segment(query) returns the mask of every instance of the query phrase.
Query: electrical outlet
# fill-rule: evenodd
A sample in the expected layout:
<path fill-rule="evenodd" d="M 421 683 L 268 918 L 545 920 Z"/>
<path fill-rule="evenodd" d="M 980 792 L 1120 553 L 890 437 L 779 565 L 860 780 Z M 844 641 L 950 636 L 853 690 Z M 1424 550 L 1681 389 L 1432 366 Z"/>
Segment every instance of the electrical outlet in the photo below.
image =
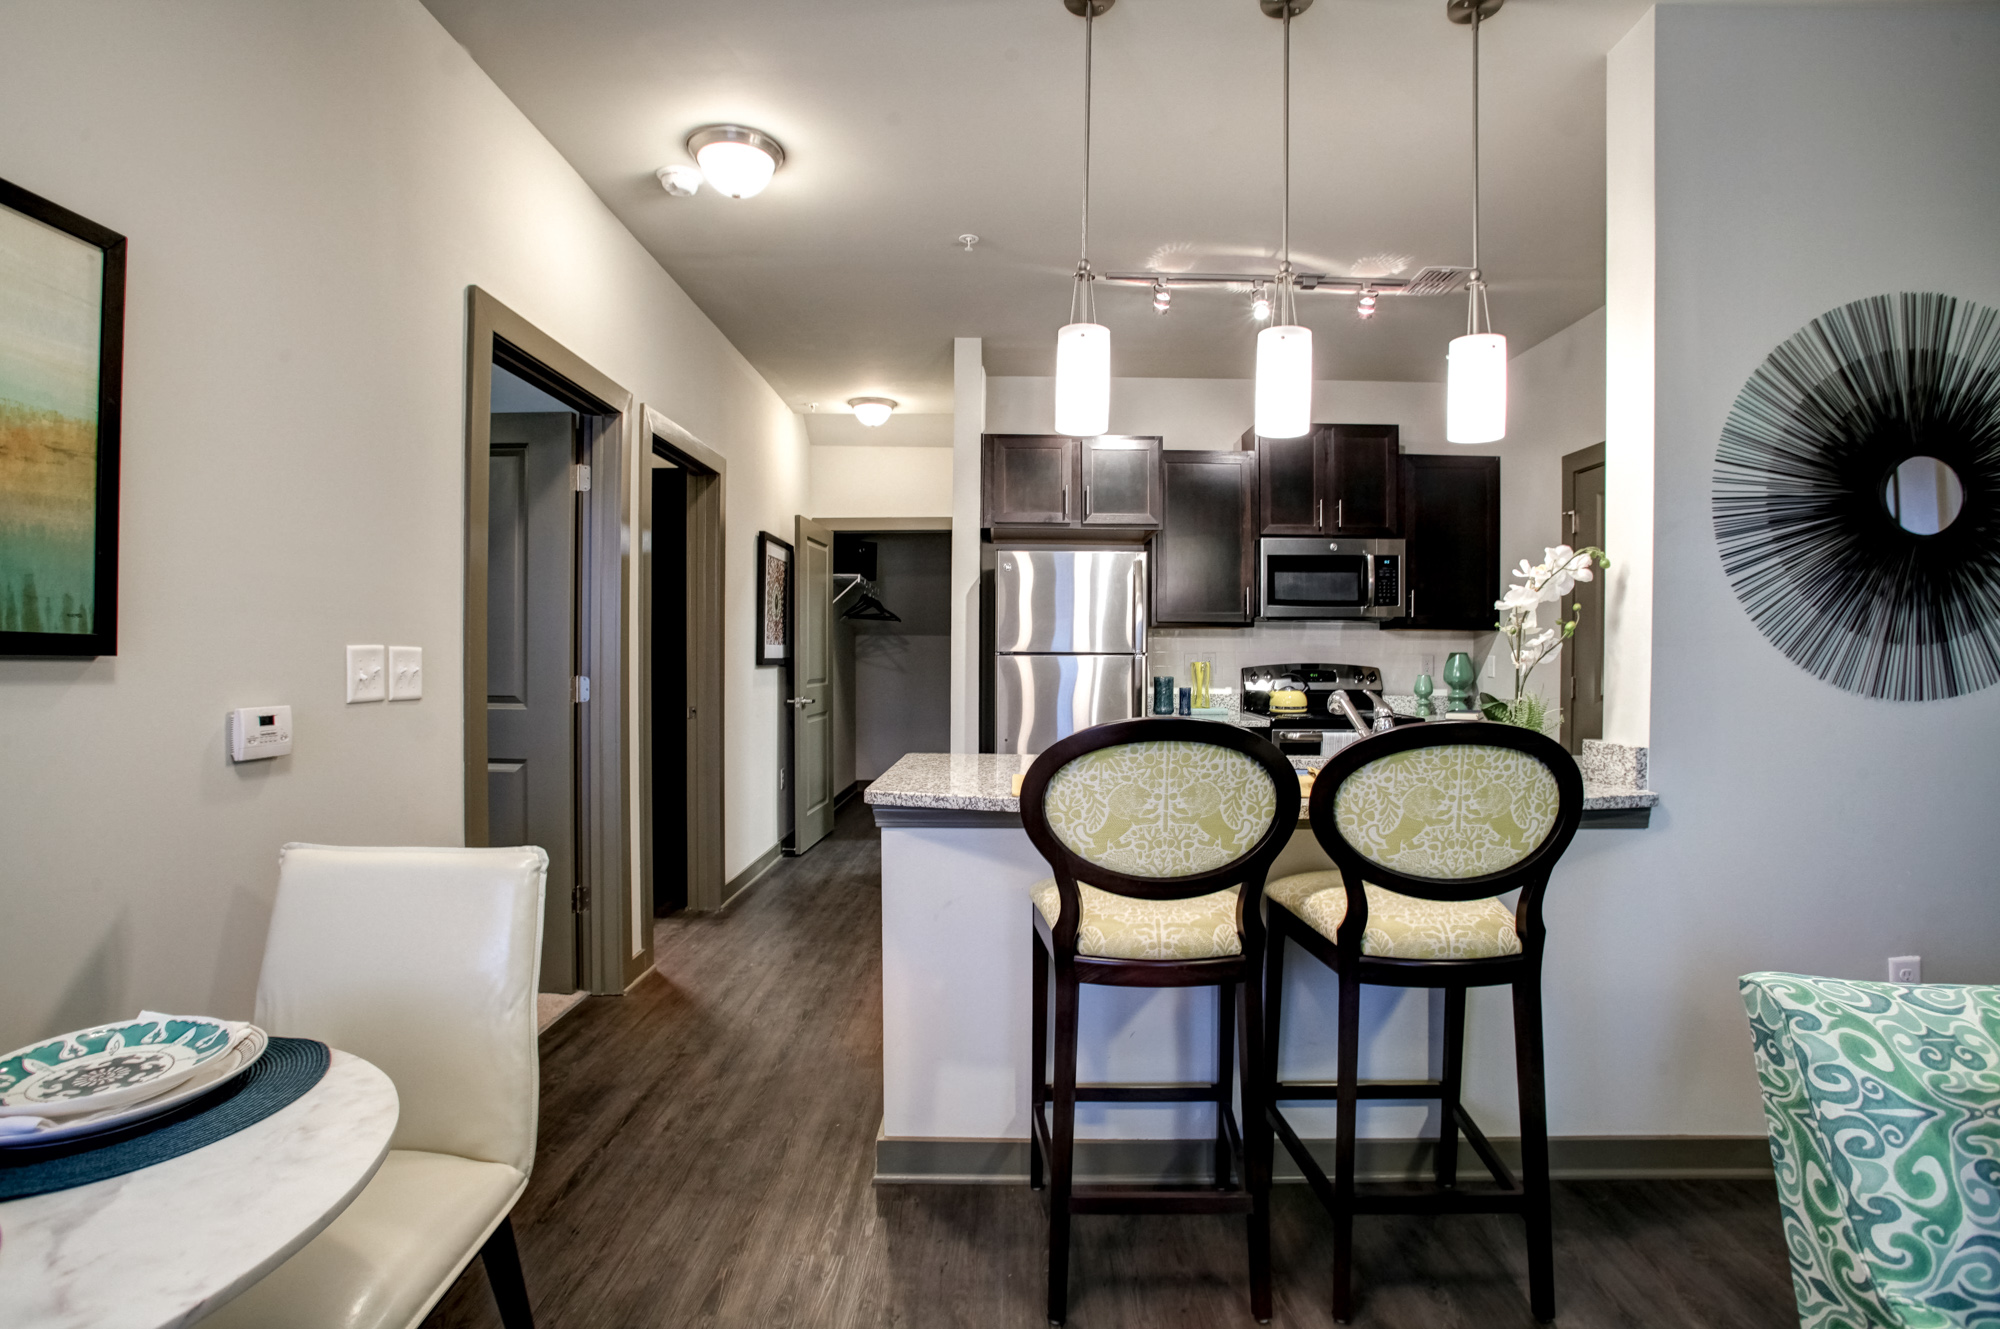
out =
<path fill-rule="evenodd" d="M 346 650 L 346 701 L 351 703 L 384 701 L 387 695 L 386 656 L 385 646 L 380 645 L 347 645 Z"/>
<path fill-rule="evenodd" d="M 1921 984 L 1921 956 L 1904 956 L 1890 957 L 1888 961 L 1889 982 L 1907 984 Z"/>

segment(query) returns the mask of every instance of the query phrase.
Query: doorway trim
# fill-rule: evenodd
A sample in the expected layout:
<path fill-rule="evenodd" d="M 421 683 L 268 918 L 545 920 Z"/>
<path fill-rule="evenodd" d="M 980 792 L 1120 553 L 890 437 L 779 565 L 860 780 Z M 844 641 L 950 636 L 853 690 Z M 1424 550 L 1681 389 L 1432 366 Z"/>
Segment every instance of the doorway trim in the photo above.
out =
<path fill-rule="evenodd" d="M 665 457 L 688 471 L 691 491 L 686 550 L 688 579 L 686 657 L 681 664 L 688 703 L 695 708 L 695 722 L 687 750 L 687 908 L 691 911 L 716 911 L 725 903 L 724 834 L 726 815 L 724 723 L 724 631 L 727 488 L 727 459 L 651 405 L 642 408 L 644 447 L 638 451 L 642 469 L 653 455 Z M 651 651 L 652 553 L 651 483 L 637 485 L 641 529 L 649 535 L 640 564 L 636 603 L 640 624 L 634 668 L 637 719 L 635 824 L 640 827 L 639 868 L 646 906 L 642 917 L 649 923 L 657 830 L 653 818 L 652 694 L 656 667 Z"/>
<path fill-rule="evenodd" d="M 1601 442 L 1562 456 L 1560 543 L 1574 545 L 1580 533 L 1576 487 L 1580 473 L 1607 466 L 1607 445 Z M 1559 704 L 1561 711 L 1560 741 L 1566 749 L 1579 754 L 1581 745 L 1575 730 L 1574 706 L 1576 646 L 1568 643 L 1559 655 Z M 1602 621 L 1609 608 L 1609 598 L 1600 592 L 1598 634 L 1600 653 L 1606 648 L 1608 622 Z M 1601 656 L 1598 662 L 1599 678 L 1603 678 L 1604 660 Z M 1599 580 L 1597 584 L 1602 589 L 1607 581 Z M 1601 579 L 1606 575 L 1600 569 L 1597 574 Z"/>
<path fill-rule="evenodd" d="M 465 591 L 463 657 L 465 843 L 483 847 L 490 839 L 487 775 L 487 619 L 492 367 L 497 356 L 519 361 L 557 396 L 590 406 L 579 447 L 594 480 L 582 497 L 578 534 L 578 670 L 592 681 L 592 700 L 580 707 L 576 751 L 577 873 L 589 896 L 578 911 L 578 988 L 601 995 L 622 992 L 633 940 L 650 949 L 650 934 L 630 939 L 625 902 L 632 894 L 629 782 L 625 757 L 629 701 L 624 681 L 627 654 L 629 565 L 624 546 L 632 511 L 626 436 L 634 416 L 632 395 L 484 290 L 469 286 L 465 477 Z"/>

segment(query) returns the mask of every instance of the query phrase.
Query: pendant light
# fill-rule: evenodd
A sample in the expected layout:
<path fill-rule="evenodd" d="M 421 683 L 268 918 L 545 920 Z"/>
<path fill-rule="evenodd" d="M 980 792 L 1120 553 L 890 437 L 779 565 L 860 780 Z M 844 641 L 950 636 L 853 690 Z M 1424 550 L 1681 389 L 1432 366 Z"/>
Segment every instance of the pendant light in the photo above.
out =
<path fill-rule="evenodd" d="M 1088 234 L 1092 93 L 1092 38 L 1094 18 L 1110 9 L 1115 0 L 1063 0 L 1067 10 L 1085 18 L 1085 114 L 1083 128 L 1084 167 L 1083 172 L 1080 257 L 1074 280 L 1069 323 L 1058 331 L 1054 425 L 1055 433 L 1076 436 L 1098 436 L 1108 431 L 1110 384 L 1110 330 L 1096 321 L 1092 285 L 1096 279 L 1088 261 Z"/>
<path fill-rule="evenodd" d="M 1446 438 L 1451 444 L 1480 444 L 1500 441 L 1505 438 L 1507 410 L 1507 338 L 1493 332 L 1480 259 L 1479 34 L 1482 19 L 1496 14 L 1505 0 L 1448 0 L 1447 15 L 1453 22 L 1471 25 L 1472 37 L 1473 108 L 1472 129 L 1473 161 L 1473 236 L 1472 265 L 1468 280 L 1468 312 L 1466 333 L 1450 342 L 1447 364 Z"/>
<path fill-rule="evenodd" d="M 1277 323 L 1258 332 L 1253 428 L 1258 437 L 1293 438 L 1305 435 L 1311 428 L 1313 369 L 1312 332 L 1297 321 L 1294 278 L 1289 249 L 1290 161 L 1290 24 L 1293 16 L 1306 10 L 1312 0 L 1259 0 L 1264 13 L 1283 22 L 1283 200 L 1281 224 L 1281 258 L 1272 313 Z"/>

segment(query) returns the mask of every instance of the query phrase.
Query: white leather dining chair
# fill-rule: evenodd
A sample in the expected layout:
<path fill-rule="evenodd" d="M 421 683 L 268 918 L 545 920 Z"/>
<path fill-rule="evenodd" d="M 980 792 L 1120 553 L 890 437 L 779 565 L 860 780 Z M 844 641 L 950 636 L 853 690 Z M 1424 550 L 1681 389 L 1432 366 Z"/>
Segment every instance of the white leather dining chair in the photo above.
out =
<path fill-rule="evenodd" d="M 547 856 L 539 848 L 362 848 L 289 844 L 281 852 L 280 879 L 256 1000 L 256 1022 L 271 1034 L 318 1039 L 376 1064 L 396 1085 L 401 1112 L 384 1165 L 345 1211 L 285 1263 L 201 1323 L 219 1329 L 415 1329 L 475 1255 L 481 1255 L 506 1329 L 529 1329 L 533 1324 L 508 1215 L 527 1185 L 535 1149 L 539 1088 L 536 1005 Z"/>

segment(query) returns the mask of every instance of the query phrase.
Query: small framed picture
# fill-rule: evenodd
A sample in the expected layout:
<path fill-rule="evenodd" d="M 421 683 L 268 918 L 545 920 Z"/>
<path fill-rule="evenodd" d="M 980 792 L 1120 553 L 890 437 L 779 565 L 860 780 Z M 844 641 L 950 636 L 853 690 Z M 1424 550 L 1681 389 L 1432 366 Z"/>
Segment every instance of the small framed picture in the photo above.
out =
<path fill-rule="evenodd" d="M 792 545 L 766 532 L 759 532 L 757 539 L 757 566 L 759 570 L 759 603 L 756 666 L 789 664 L 792 572 L 794 549 Z"/>
<path fill-rule="evenodd" d="M 126 238 L 0 179 L 0 656 L 96 657 L 116 654 L 120 398 Z"/>

